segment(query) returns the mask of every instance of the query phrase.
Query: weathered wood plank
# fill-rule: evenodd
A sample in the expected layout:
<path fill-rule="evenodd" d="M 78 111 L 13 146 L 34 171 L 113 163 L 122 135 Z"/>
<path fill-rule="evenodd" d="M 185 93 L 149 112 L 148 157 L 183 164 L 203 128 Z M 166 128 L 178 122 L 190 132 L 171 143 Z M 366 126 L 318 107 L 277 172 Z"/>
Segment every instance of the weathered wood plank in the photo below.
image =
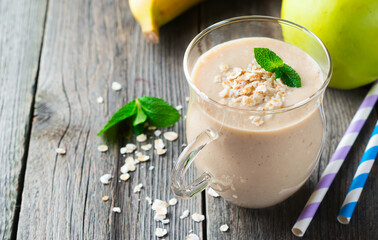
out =
<path fill-rule="evenodd" d="M 103 142 L 95 135 L 116 110 L 128 101 L 144 94 L 163 98 L 174 105 L 183 104 L 186 109 L 185 97 L 188 93 L 182 70 L 182 59 L 186 45 L 197 31 L 198 24 L 193 19 L 198 19 L 198 9 L 193 9 L 162 29 L 161 44 L 152 46 L 146 42 L 128 8 L 128 1 L 120 0 L 93 1 L 89 0 L 75 1 L 50 0 L 42 54 L 36 102 L 36 115 L 33 125 L 18 232 L 18 238 L 24 239 L 154 239 L 155 226 L 163 226 L 153 220 L 154 215 L 144 197 L 167 200 L 174 196 L 168 188 L 168 180 L 173 161 L 180 152 L 184 137 L 184 124 L 183 119 L 172 128 L 180 134 L 180 139 L 172 143 L 167 143 L 168 153 L 162 157 L 150 154 L 153 159 L 146 163 L 141 163 L 128 182 L 119 182 L 119 169 L 125 158 L 119 155 L 119 145 L 113 145 L 107 153 L 98 153 L 97 146 Z M 164 226 L 169 230 L 168 239 L 182 239 L 191 230 L 201 236 L 203 227 L 188 220 L 179 220 L 178 216 L 187 208 L 192 212 L 201 212 L 201 197 L 187 201 L 180 201 L 176 207 L 170 207 L 169 212 L 171 223 Z M 107 186 L 102 185 L 98 178 L 106 173 L 110 173 L 116 178 Z M 124 86 L 121 92 L 115 92 L 110 88 L 113 81 L 119 82 Z M 67 153 L 64 157 L 54 153 L 57 147 L 67 148 Z M 139 194 L 133 193 L 133 187 L 141 182 L 145 186 Z M 111 211 L 114 206 L 120 206 L 123 212 L 117 215 Z M 98 96 L 104 97 L 105 103 L 100 105 L 95 101 Z M 105 203 L 101 200 L 104 195 L 110 195 L 110 201 Z M 155 166 L 154 170 L 150 171 L 148 166 Z M 136 141 L 134 136 L 130 141 Z"/>
<path fill-rule="evenodd" d="M 46 5 L 46 1 L 10 0 L 1 0 L 0 5 L 0 112 L 0 203 L 1 208 L 0 219 L 0 239 L 10 239 L 12 232 L 12 228 L 16 229 L 17 219 L 19 209 L 16 205 L 22 190 L 23 168 L 25 163 L 30 133 L 30 123 L 32 111 L 32 104 L 34 96 L 34 90 L 38 68 L 38 63 L 42 39 Z"/>
<path fill-rule="evenodd" d="M 291 232 L 291 228 L 311 193 L 341 137 L 344 133 L 351 119 L 369 88 L 362 88 L 352 91 L 341 91 L 330 89 L 326 92 L 325 103 L 327 122 L 327 144 L 319 164 L 309 180 L 301 190 L 292 197 L 280 205 L 266 209 L 256 210 L 241 208 L 228 203 L 222 199 L 206 196 L 207 222 L 207 239 L 296 239 Z M 374 112 L 363 130 L 347 160 L 336 179 L 307 232 L 304 239 L 375 239 L 378 235 L 377 225 L 374 220 L 378 217 L 377 204 L 375 200 L 374 186 L 376 186 L 378 181 L 376 177 L 377 167 L 373 168 L 357 209 L 350 224 L 346 227 L 338 223 L 336 217 L 354 174 L 356 168 L 361 157 L 378 115 Z M 218 21 L 230 17 L 253 14 L 280 16 L 280 1 L 276 1 L 261 1 L 239 2 L 221 1 L 215 5 L 210 1 L 201 6 L 201 29 Z M 218 229 L 223 224 L 228 224 L 231 228 L 225 234 Z"/>

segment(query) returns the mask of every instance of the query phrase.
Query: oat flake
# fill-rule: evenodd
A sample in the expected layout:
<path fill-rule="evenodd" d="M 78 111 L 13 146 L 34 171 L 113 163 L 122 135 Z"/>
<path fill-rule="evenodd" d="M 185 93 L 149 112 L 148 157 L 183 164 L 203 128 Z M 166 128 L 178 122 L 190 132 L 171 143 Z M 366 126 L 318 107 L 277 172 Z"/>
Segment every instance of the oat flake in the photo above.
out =
<path fill-rule="evenodd" d="M 142 150 L 147 151 L 151 149 L 152 148 L 152 144 L 145 144 L 147 145 L 142 145 L 141 148 Z"/>
<path fill-rule="evenodd" d="M 113 209 L 113 212 L 117 213 L 121 213 L 121 208 L 119 207 L 113 207 L 112 211 Z"/>
<path fill-rule="evenodd" d="M 138 158 L 139 161 L 144 162 L 149 160 L 151 158 L 149 156 L 145 155 L 139 155 Z"/>
<path fill-rule="evenodd" d="M 158 155 L 162 155 L 166 153 L 167 151 L 167 149 L 160 149 L 156 150 L 156 151 Z"/>
<path fill-rule="evenodd" d="M 166 146 L 165 145 L 162 139 L 157 139 L 155 140 L 154 141 L 154 146 L 156 150 L 161 149 L 162 149 Z"/>
<path fill-rule="evenodd" d="M 106 145 L 99 145 L 98 147 L 98 151 L 103 152 L 109 151 L 108 150 L 108 146 Z"/>
<path fill-rule="evenodd" d="M 143 186 L 143 184 L 137 184 L 139 185 L 135 186 L 133 192 L 135 193 L 139 193 L 141 190 Z"/>
<path fill-rule="evenodd" d="M 97 99 L 97 103 L 101 104 L 105 102 L 104 101 L 103 97 L 98 97 Z"/>
<path fill-rule="evenodd" d="M 109 196 L 103 196 L 102 200 L 103 202 L 107 202 L 109 200 Z"/>
<path fill-rule="evenodd" d="M 112 179 L 112 175 L 110 174 L 106 174 L 100 177 L 101 184 L 102 182 L 104 185 L 109 184 L 111 179 Z"/>
<path fill-rule="evenodd" d="M 164 138 L 168 140 L 169 141 L 173 141 L 177 139 L 178 138 L 178 134 L 175 132 L 171 132 L 173 131 L 164 133 Z"/>
<path fill-rule="evenodd" d="M 143 142 L 147 140 L 147 136 L 145 134 L 141 134 L 137 136 L 136 139 L 138 142 Z"/>
<path fill-rule="evenodd" d="M 66 150 L 63 148 L 58 148 L 56 149 L 56 153 L 58 153 L 60 155 L 65 155 L 66 154 Z"/>
<path fill-rule="evenodd" d="M 169 203 L 169 205 L 173 206 L 177 204 L 177 202 L 178 202 L 176 198 L 171 198 L 173 199 L 170 199 L 168 203 Z"/>
<path fill-rule="evenodd" d="M 130 143 L 125 146 L 126 150 L 126 153 L 133 153 L 136 149 L 137 148 L 135 144 Z"/>
<path fill-rule="evenodd" d="M 187 236 L 186 235 L 186 240 L 200 240 L 200 239 L 196 234 L 192 233 L 190 234 Z"/>
<path fill-rule="evenodd" d="M 205 218 L 205 216 L 203 215 L 198 213 L 194 213 L 193 215 L 192 213 L 192 220 L 196 222 L 202 222 Z"/>
<path fill-rule="evenodd" d="M 112 89 L 115 91 L 120 91 L 122 89 L 122 85 L 121 84 L 117 82 L 113 82 L 112 85 Z"/>
<path fill-rule="evenodd" d="M 123 181 L 127 181 L 130 177 L 131 176 L 127 173 L 122 174 L 120 175 L 120 179 Z"/>
<path fill-rule="evenodd" d="M 155 233 L 156 236 L 158 237 L 162 237 L 166 235 L 167 234 L 167 230 L 162 228 L 156 228 Z"/>
<path fill-rule="evenodd" d="M 156 130 L 154 133 L 155 136 L 158 137 L 161 135 L 161 131 L 160 130 Z"/>
<path fill-rule="evenodd" d="M 222 225 L 220 227 L 220 231 L 224 232 L 228 231 L 229 227 L 227 224 Z"/>
<path fill-rule="evenodd" d="M 180 219 L 183 219 L 189 216 L 190 213 L 189 210 L 184 210 L 180 217 Z"/>

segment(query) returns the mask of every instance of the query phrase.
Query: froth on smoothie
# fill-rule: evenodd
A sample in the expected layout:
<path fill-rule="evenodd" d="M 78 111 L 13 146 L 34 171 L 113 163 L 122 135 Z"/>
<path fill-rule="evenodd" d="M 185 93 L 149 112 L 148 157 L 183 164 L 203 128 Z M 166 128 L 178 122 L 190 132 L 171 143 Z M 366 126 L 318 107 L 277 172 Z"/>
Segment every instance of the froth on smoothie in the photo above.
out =
<path fill-rule="evenodd" d="M 195 165 L 201 172 L 205 171 L 211 174 L 214 181 L 213 187 L 223 198 L 241 206 L 255 208 L 271 206 L 284 200 L 300 188 L 310 175 L 317 162 L 322 144 L 323 132 L 323 121 L 318 97 L 294 110 L 265 114 L 267 110 L 284 109 L 307 99 L 319 90 L 323 85 L 324 77 L 318 64 L 307 54 L 299 48 L 284 42 L 267 38 L 242 38 L 217 45 L 202 55 L 195 64 L 191 76 L 192 81 L 196 87 L 210 98 L 220 104 L 209 103 L 192 94 L 187 116 L 187 137 L 189 142 L 206 129 L 210 128 L 218 133 L 219 137 L 203 149 L 195 160 Z M 271 73 L 264 70 L 255 62 L 254 49 L 258 47 L 268 48 L 276 53 L 287 64 L 297 71 L 301 78 L 302 88 L 292 88 L 285 85 Z"/>

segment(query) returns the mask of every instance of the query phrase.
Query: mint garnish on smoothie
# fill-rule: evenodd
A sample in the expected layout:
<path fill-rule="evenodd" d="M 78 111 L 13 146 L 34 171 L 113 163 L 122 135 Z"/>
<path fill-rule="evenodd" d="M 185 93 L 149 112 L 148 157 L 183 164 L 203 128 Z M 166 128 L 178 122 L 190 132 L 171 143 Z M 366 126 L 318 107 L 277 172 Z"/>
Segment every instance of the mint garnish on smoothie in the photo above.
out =
<path fill-rule="evenodd" d="M 254 52 L 255 58 L 258 64 L 267 71 L 275 73 L 276 77 L 281 79 L 284 84 L 288 86 L 297 88 L 301 87 L 301 79 L 297 72 L 292 68 L 288 65 L 284 63 L 282 59 L 274 53 L 274 52 L 267 48 L 254 48 Z"/>

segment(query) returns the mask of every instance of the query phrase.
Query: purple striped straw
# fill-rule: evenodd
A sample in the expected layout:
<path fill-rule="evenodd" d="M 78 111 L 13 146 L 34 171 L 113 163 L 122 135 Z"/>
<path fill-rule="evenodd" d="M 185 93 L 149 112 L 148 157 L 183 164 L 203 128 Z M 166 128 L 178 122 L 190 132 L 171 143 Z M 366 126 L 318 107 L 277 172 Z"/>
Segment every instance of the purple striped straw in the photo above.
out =
<path fill-rule="evenodd" d="M 312 220 L 318 208 L 339 170 L 366 121 L 378 99 L 378 81 L 376 81 L 371 88 L 357 111 L 352 120 L 347 130 L 342 138 L 329 162 L 313 192 L 292 229 L 293 234 L 299 237 L 303 236 Z"/>

